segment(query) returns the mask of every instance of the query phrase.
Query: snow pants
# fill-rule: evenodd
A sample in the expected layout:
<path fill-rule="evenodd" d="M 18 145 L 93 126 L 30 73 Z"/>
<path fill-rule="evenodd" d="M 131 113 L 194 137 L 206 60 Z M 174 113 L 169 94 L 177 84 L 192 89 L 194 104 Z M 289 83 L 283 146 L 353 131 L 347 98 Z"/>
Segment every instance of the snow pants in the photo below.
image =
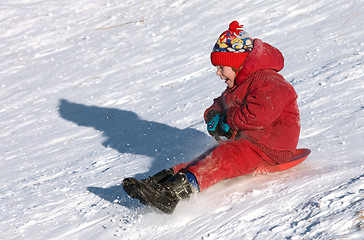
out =
<path fill-rule="evenodd" d="M 276 164 L 270 159 L 256 146 L 246 139 L 241 139 L 223 143 L 215 148 L 213 148 L 188 163 L 182 163 L 173 167 L 174 172 L 183 171 L 187 171 L 194 174 L 198 182 L 201 191 L 208 188 L 213 185 L 222 180 L 250 174 L 250 173 L 254 172 L 257 167 L 265 165 L 272 165 Z"/>

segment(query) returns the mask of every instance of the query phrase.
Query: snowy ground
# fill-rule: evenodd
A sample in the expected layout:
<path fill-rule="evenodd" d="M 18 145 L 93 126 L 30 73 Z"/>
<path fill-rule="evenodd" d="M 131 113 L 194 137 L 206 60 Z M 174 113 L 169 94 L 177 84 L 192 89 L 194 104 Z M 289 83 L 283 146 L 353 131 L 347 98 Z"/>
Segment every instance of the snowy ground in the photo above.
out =
<path fill-rule="evenodd" d="M 364 239 L 364 99 L 363 40 L 364 2 L 360 0 L 338 1 L 313 0 L 303 1 L 260 0 L 248 1 L 127 0 L 121 1 L 71 0 L 2 0 L 0 7 L 0 200 L 0 239 Z M 240 21 L 251 35 L 278 47 L 285 56 L 286 64 L 282 73 L 298 92 L 302 129 L 299 146 L 312 149 L 312 155 L 299 166 L 286 172 L 255 176 L 245 176 L 219 184 L 180 204 L 172 216 L 157 213 L 128 198 L 120 186 L 122 179 L 128 176 L 144 177 L 183 161 L 187 161 L 215 143 L 206 133 L 202 113 L 225 88 L 209 61 L 210 51 L 219 34 L 235 19 Z"/>

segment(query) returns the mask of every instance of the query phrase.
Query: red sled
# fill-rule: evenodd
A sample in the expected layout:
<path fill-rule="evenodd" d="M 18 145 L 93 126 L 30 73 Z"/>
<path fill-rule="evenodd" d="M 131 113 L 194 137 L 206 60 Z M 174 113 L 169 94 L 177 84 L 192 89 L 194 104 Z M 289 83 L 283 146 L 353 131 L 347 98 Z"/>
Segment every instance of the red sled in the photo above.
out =
<path fill-rule="evenodd" d="M 269 173 L 283 171 L 291 168 L 294 167 L 302 162 L 308 157 L 312 150 L 303 148 L 304 149 L 296 149 L 296 150 L 293 155 L 292 159 L 288 162 L 283 164 L 275 165 L 262 166 L 257 168 L 254 172 L 256 174 Z"/>

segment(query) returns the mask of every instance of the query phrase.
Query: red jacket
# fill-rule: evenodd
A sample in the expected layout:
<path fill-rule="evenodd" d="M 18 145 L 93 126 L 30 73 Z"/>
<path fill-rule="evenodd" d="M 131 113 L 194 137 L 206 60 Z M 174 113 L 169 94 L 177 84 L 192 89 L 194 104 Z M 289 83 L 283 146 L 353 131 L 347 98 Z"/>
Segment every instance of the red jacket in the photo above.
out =
<path fill-rule="evenodd" d="M 285 162 L 289 159 L 296 148 L 299 136 L 300 128 L 299 112 L 297 104 L 297 95 L 294 89 L 278 72 L 283 69 L 284 64 L 284 60 L 280 51 L 272 46 L 258 39 L 254 39 L 254 49 L 249 54 L 235 80 L 236 86 L 226 89 L 219 98 L 214 99 L 214 104 L 205 111 L 205 117 L 209 110 L 214 109 L 227 114 L 227 122 L 232 129 L 238 131 L 238 136 L 245 138 L 256 145 L 270 158 L 279 163 Z"/>

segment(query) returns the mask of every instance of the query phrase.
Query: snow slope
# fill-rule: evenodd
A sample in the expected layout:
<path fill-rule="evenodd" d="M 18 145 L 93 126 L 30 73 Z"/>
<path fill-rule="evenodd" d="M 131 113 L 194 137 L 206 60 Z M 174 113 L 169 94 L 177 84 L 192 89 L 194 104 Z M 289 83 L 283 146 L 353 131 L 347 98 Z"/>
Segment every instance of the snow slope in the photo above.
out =
<path fill-rule="evenodd" d="M 124 1 L 68 0 L 49 1 L 41 0 L 2 0 L 0 7 L 0 199 L 0 239 L 364 239 L 364 156 L 363 38 L 364 2 L 360 0 L 338 1 L 313 0 L 303 1 L 257 0 L 253 1 L 151 0 Z M 210 51 L 219 34 L 235 19 L 242 23 L 250 34 L 279 48 L 285 56 L 286 65 L 282 73 L 298 92 L 302 129 L 299 146 L 312 149 L 311 157 L 295 168 L 281 173 L 255 176 L 245 176 L 218 184 L 180 204 L 173 215 L 162 215 L 128 198 L 120 186 L 122 179 L 128 176 L 144 177 L 183 161 L 187 161 L 216 143 L 207 135 L 202 117 L 203 112 L 224 89 L 225 85 L 217 76 L 209 61 Z"/>

